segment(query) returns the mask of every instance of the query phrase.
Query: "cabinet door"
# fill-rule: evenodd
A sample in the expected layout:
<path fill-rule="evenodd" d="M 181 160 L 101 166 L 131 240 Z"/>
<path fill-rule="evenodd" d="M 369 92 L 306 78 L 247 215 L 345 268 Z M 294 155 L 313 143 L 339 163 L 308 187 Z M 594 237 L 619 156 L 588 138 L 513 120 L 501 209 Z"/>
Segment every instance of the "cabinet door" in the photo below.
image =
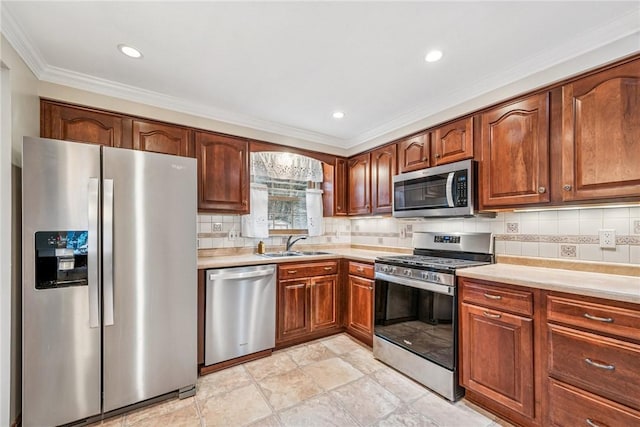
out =
<path fill-rule="evenodd" d="M 348 211 L 349 215 L 369 214 L 371 212 L 370 199 L 370 186 L 371 182 L 370 177 L 370 153 L 366 153 L 348 159 L 348 184 L 349 188 L 348 205 Z"/>
<path fill-rule="evenodd" d="M 370 279 L 349 275 L 348 278 L 348 302 L 347 327 L 356 332 L 372 338 L 373 328 L 373 317 L 372 313 L 373 299 L 373 289 L 374 281 Z"/>
<path fill-rule="evenodd" d="M 433 151 L 433 159 L 431 163 L 435 166 L 456 161 L 472 158 L 474 153 L 473 140 L 473 116 L 438 128 L 433 133 L 432 147 Z"/>
<path fill-rule="evenodd" d="M 399 142 L 398 145 L 398 152 L 399 172 L 402 173 L 423 169 L 430 166 L 430 145 L 429 140 L 430 136 L 428 132 L 426 132 Z"/>
<path fill-rule="evenodd" d="M 198 161 L 198 193 L 199 199 L 198 206 L 199 210 L 244 214 L 249 213 L 249 167 L 248 142 L 242 139 L 234 138 L 203 132 L 195 132 L 196 157 Z"/>
<path fill-rule="evenodd" d="M 335 162 L 334 195 L 335 209 L 334 214 L 337 216 L 347 215 L 348 211 L 347 196 L 348 196 L 347 183 L 347 159 L 343 158 L 337 158 Z"/>
<path fill-rule="evenodd" d="M 307 288 L 308 284 L 307 278 L 302 280 L 286 281 L 280 281 L 278 289 L 278 325 L 277 336 L 280 341 L 304 335 L 310 331 L 310 314 L 308 310 L 309 305 Z"/>
<path fill-rule="evenodd" d="M 123 142 L 124 129 L 130 126 L 130 121 L 119 115 L 85 109 L 78 107 L 67 106 L 41 101 L 41 137 L 80 142 L 92 143 L 106 146 L 130 148 L 130 144 Z"/>
<path fill-rule="evenodd" d="M 189 148 L 191 131 L 187 128 L 155 122 L 137 120 L 133 120 L 133 148 L 139 150 L 168 154 L 193 157 L 193 154 Z"/>
<path fill-rule="evenodd" d="M 482 115 L 482 132 L 481 193 L 480 208 L 499 206 L 515 206 L 549 202 L 549 138 L 548 93 L 532 96 L 521 101 L 491 110 Z"/>
<path fill-rule="evenodd" d="M 532 419 L 534 414 L 533 320 L 464 303 L 461 306 L 460 326 L 461 336 L 460 344 L 462 365 L 461 382 L 464 387 L 487 397 Z"/>
<path fill-rule="evenodd" d="M 337 275 L 331 276 L 318 277 L 310 279 L 310 285 L 311 301 L 310 305 L 311 311 L 311 324 L 310 322 L 311 331 L 337 326 Z"/>
<path fill-rule="evenodd" d="M 563 200 L 582 200 L 636 196 L 640 196 L 640 59 L 585 78 L 563 86 L 562 158 Z"/>
<path fill-rule="evenodd" d="M 372 214 L 391 213 L 393 196 L 393 177 L 396 173 L 396 158 L 397 146 L 393 144 L 382 147 L 371 152 L 371 181 L 372 193 L 371 198 Z"/>

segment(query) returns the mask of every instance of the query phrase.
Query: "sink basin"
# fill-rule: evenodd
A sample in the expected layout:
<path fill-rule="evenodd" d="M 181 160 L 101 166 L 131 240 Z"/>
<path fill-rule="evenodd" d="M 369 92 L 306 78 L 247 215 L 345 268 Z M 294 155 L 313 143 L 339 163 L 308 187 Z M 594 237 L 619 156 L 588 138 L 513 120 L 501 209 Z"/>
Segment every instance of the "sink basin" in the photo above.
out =
<path fill-rule="evenodd" d="M 313 255 L 329 255 L 330 253 L 331 252 L 317 251 L 302 251 L 297 253 L 308 256 Z"/>
<path fill-rule="evenodd" d="M 262 254 L 263 256 L 271 258 L 281 257 L 296 256 L 305 256 L 322 255 L 326 255 L 330 254 L 329 252 L 319 251 L 282 251 L 280 252 L 271 252 Z"/>

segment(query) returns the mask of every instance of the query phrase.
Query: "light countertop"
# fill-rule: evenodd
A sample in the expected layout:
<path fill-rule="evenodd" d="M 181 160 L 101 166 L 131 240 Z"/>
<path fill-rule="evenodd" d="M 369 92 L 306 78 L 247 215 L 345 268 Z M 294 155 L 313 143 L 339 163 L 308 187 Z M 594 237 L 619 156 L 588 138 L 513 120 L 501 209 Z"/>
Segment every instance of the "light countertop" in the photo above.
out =
<path fill-rule="evenodd" d="M 483 280 L 494 281 L 509 284 L 601 298 L 634 303 L 640 303 L 640 277 L 569 270 L 498 263 L 489 265 L 461 269 L 456 272 L 459 276 Z"/>

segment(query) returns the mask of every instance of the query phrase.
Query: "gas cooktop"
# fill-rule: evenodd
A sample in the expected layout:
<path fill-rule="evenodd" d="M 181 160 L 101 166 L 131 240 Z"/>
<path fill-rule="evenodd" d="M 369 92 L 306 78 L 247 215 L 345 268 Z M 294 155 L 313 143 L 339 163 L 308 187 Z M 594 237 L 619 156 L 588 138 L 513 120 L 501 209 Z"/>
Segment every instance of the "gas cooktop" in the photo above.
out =
<path fill-rule="evenodd" d="M 402 256 L 395 256 L 381 257 L 376 259 L 377 262 L 390 263 L 402 266 L 424 268 L 433 268 L 453 270 L 460 268 L 489 264 L 487 262 L 459 259 L 453 258 L 437 257 L 418 255 L 404 255 Z"/>

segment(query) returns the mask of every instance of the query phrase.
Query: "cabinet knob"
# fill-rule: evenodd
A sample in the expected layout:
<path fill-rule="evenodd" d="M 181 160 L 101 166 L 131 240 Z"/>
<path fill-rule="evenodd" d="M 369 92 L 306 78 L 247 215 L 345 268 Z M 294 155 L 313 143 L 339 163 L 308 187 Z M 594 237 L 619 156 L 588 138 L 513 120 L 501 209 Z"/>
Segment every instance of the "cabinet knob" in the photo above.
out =
<path fill-rule="evenodd" d="M 563 186 L 563 189 L 566 191 L 570 191 L 572 188 L 572 186 L 568 184 L 567 184 Z"/>
<path fill-rule="evenodd" d="M 247 204 L 247 200 L 243 200 L 242 202 L 242 206 L 246 206 Z"/>
<path fill-rule="evenodd" d="M 442 156 L 439 154 L 435 154 L 435 158 L 438 159 Z"/>
<path fill-rule="evenodd" d="M 546 192 L 546 188 L 542 186 L 538 188 L 538 193 L 542 194 Z"/>
<path fill-rule="evenodd" d="M 422 160 L 422 162 L 427 162 L 428 161 L 428 157 L 423 157 Z"/>

